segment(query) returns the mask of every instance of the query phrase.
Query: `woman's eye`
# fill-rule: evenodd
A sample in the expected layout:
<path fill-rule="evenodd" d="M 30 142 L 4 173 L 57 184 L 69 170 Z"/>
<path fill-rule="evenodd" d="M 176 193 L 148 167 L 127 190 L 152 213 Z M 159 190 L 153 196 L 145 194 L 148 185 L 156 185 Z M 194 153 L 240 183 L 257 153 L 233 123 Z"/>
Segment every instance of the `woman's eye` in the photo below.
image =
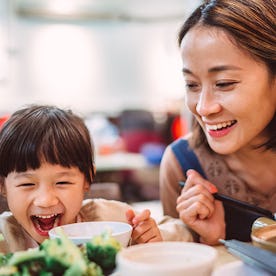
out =
<path fill-rule="evenodd" d="M 229 81 L 227 82 L 220 82 L 216 83 L 216 86 L 221 89 L 231 89 L 234 85 L 238 83 L 237 81 Z"/>
<path fill-rule="evenodd" d="M 191 83 L 187 82 L 186 85 L 186 89 L 189 91 L 197 91 L 201 88 L 200 87 L 199 85 L 195 83 Z"/>

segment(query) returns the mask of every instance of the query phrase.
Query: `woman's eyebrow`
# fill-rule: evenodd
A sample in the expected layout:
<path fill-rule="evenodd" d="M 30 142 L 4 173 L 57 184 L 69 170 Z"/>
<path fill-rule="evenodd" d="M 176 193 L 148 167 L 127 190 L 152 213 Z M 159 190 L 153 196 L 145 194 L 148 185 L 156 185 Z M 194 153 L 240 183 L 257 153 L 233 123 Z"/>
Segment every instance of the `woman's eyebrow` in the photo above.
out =
<path fill-rule="evenodd" d="M 216 66 L 209 69 L 208 68 L 208 72 L 212 73 L 213 72 L 217 72 L 229 70 L 241 70 L 243 69 L 237 66 L 231 65 L 222 65 L 220 66 Z"/>
<path fill-rule="evenodd" d="M 209 73 L 224 71 L 231 70 L 241 70 L 243 69 L 237 66 L 231 65 L 222 65 L 220 66 L 216 66 L 212 67 L 209 69 L 208 70 Z M 194 75 L 192 71 L 187 68 L 184 67 L 182 70 L 183 73 L 187 74 Z"/>
<path fill-rule="evenodd" d="M 191 71 L 188 69 L 184 67 L 182 70 L 183 73 L 193 75 L 192 71 Z"/>

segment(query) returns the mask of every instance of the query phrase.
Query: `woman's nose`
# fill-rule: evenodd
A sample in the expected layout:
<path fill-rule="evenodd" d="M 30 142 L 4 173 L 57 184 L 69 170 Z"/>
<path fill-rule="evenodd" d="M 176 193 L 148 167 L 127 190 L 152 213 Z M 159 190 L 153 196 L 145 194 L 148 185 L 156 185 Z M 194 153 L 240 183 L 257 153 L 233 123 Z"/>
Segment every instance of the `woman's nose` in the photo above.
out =
<path fill-rule="evenodd" d="M 39 189 L 36 194 L 34 200 L 34 204 L 35 206 L 47 208 L 47 207 L 56 206 L 54 205 L 58 204 L 58 199 L 57 195 L 54 190 L 55 189 L 51 189 L 47 188 L 48 189 Z"/>
<path fill-rule="evenodd" d="M 196 105 L 196 109 L 197 113 L 201 116 L 208 116 L 212 114 L 220 112 L 221 108 L 221 106 L 220 104 L 211 90 L 202 90 L 198 99 L 198 101 Z"/>

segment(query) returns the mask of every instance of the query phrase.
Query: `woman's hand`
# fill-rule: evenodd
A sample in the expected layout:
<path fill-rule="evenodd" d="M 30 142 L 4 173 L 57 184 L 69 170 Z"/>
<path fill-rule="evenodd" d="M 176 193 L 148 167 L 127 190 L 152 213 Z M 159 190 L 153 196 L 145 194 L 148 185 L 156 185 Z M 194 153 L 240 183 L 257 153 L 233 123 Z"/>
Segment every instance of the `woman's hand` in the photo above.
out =
<path fill-rule="evenodd" d="M 198 173 L 194 170 L 187 170 L 187 177 L 185 186 L 182 190 L 180 195 L 177 200 L 177 206 L 176 208 L 179 213 L 180 219 L 200 236 L 200 242 L 212 245 L 217 244 L 219 239 L 225 239 L 225 230 L 224 211 L 222 203 L 219 201 L 214 199 L 212 193 L 218 192 L 216 188 L 213 184 L 206 180 Z"/>
<path fill-rule="evenodd" d="M 155 242 L 162 241 L 162 237 L 159 229 L 154 219 L 150 217 L 151 212 L 147 209 L 138 214 L 135 214 L 133 210 L 129 209 L 126 213 L 126 216 L 129 223 L 133 226 L 132 237 L 132 241 L 135 243 L 142 243 Z"/>

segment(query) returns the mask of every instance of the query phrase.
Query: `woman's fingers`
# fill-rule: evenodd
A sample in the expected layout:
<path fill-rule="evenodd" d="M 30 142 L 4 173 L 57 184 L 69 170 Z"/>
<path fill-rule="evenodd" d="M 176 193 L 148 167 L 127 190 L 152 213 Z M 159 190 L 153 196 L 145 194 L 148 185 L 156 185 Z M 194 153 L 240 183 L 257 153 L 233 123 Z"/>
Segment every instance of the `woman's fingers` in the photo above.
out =
<path fill-rule="evenodd" d="M 187 177 L 185 186 L 182 190 L 182 191 L 186 191 L 192 187 L 193 186 L 197 185 L 201 185 L 207 189 L 210 193 L 214 193 L 218 191 L 217 190 L 216 186 L 201 176 L 197 171 L 191 169 L 187 171 Z"/>
<path fill-rule="evenodd" d="M 187 177 L 185 185 L 181 192 L 180 196 L 177 199 L 177 206 L 176 208 L 180 215 L 181 219 L 185 222 L 188 220 L 200 219 L 204 219 L 208 218 L 213 214 L 214 210 L 214 198 L 212 194 L 217 191 L 216 187 L 211 183 L 202 177 L 199 173 L 194 170 L 187 170 Z"/>
<path fill-rule="evenodd" d="M 192 197 L 201 195 L 202 196 L 202 200 L 206 200 L 207 199 L 211 201 L 213 201 L 213 197 L 212 195 L 206 187 L 202 185 L 198 184 L 197 185 L 193 185 L 190 189 L 183 190 L 177 200 L 177 201 L 181 201 L 186 200 Z"/>
<path fill-rule="evenodd" d="M 213 214 L 214 210 L 214 206 L 211 204 L 209 205 L 200 201 L 192 200 L 189 202 L 184 202 L 181 204 L 177 205 L 177 209 L 179 213 L 180 218 L 186 223 L 190 223 L 189 224 L 198 219 L 204 219 L 208 218 Z"/>

